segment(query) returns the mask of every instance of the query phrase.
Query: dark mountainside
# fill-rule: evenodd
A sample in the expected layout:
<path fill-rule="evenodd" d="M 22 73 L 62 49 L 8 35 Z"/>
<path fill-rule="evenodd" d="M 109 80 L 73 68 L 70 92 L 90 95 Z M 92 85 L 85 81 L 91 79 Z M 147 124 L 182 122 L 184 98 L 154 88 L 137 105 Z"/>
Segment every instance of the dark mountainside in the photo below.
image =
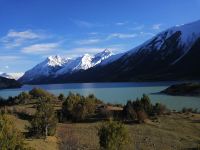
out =
<path fill-rule="evenodd" d="M 60 83 L 79 82 L 120 82 L 143 81 L 156 81 L 179 80 L 196 80 L 200 79 L 200 71 L 197 66 L 200 66 L 200 30 L 199 32 L 200 24 L 200 20 L 192 23 L 180 26 L 173 27 L 165 31 L 160 33 L 148 41 L 137 47 L 127 52 L 119 58 L 114 61 L 109 63 L 105 65 L 100 65 L 90 68 L 86 70 L 81 70 L 76 72 L 63 74 L 55 77 L 55 76 L 42 77 L 31 81 L 27 83 L 32 84 Z"/>
<path fill-rule="evenodd" d="M 0 89 L 13 88 L 18 88 L 22 86 L 20 83 L 13 79 L 9 79 L 2 77 L 0 77 Z"/>

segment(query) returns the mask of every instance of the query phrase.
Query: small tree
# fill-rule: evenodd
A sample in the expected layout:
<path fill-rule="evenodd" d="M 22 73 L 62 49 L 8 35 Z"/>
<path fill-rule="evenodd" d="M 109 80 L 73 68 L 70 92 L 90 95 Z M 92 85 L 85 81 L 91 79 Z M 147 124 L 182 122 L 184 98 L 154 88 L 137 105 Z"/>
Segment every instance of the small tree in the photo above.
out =
<path fill-rule="evenodd" d="M 147 95 L 143 94 L 143 95 L 140 101 L 142 106 L 142 107 L 146 113 L 150 115 L 152 112 L 152 105 L 150 99 Z"/>
<path fill-rule="evenodd" d="M 137 119 L 137 115 L 134 109 L 133 109 L 131 101 L 128 101 L 126 105 L 125 105 L 123 109 L 123 113 L 124 119 L 129 120 L 127 121 L 132 121 Z"/>
<path fill-rule="evenodd" d="M 55 133 L 56 128 L 57 120 L 54 109 L 52 105 L 50 100 L 47 100 L 43 98 L 44 99 L 40 99 L 39 103 L 37 105 L 37 109 L 35 114 L 33 118 L 30 123 L 31 125 L 29 128 L 28 126 L 29 132 L 32 135 L 40 136 L 44 136 L 47 137 L 49 135 L 54 135 Z"/>
<path fill-rule="evenodd" d="M 10 121 L 6 116 L 7 115 L 0 115 L 0 149 L 3 150 L 27 150 L 32 148 L 26 148 L 26 144 L 24 143 L 24 139 L 22 134 L 16 129 L 13 123 L 13 122 Z"/>
<path fill-rule="evenodd" d="M 127 130 L 124 124 L 120 123 L 121 122 L 108 121 L 103 123 L 98 130 L 99 142 L 102 149 L 111 150 L 118 150 L 125 149 L 126 144 L 130 143 L 129 142 L 129 138 Z"/>
<path fill-rule="evenodd" d="M 59 100 L 64 101 L 65 97 L 62 93 L 58 96 L 58 98 Z"/>

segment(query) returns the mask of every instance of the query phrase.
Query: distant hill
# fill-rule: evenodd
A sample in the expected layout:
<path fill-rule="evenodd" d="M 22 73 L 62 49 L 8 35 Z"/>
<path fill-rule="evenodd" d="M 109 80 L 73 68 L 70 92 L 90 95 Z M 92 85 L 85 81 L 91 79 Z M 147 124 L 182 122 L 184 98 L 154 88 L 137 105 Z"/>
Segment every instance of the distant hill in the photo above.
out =
<path fill-rule="evenodd" d="M 176 84 L 169 87 L 161 92 L 162 93 L 168 94 L 170 95 L 189 96 L 200 96 L 200 83 L 184 83 L 180 84 Z"/>
<path fill-rule="evenodd" d="M 18 88 L 22 86 L 20 83 L 13 79 L 9 79 L 2 77 L 0 77 L 0 89 L 13 88 Z"/>

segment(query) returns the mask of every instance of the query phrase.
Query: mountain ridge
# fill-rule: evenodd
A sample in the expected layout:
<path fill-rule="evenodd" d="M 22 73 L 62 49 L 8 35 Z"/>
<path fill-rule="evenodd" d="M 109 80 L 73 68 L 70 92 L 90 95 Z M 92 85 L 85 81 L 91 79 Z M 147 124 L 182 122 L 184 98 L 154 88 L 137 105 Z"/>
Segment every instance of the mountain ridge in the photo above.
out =
<path fill-rule="evenodd" d="M 25 72 L 25 73 L 19 80 L 19 81 L 24 83 L 29 82 L 34 82 L 37 80 L 41 80 L 41 78 L 45 78 L 47 77 L 55 79 L 55 78 L 64 74 L 71 74 L 78 71 L 82 70 L 86 70 L 90 68 L 100 64 L 107 59 L 113 55 L 113 53 L 107 49 L 105 49 L 105 50 L 101 52 L 94 55 L 86 54 L 83 55 L 79 57 L 73 58 L 74 59 L 61 57 L 59 55 L 53 56 L 49 56 L 48 58 L 31 69 Z"/>
<path fill-rule="evenodd" d="M 130 50 L 122 54 L 117 58 L 102 65 L 97 65 L 94 67 L 90 67 L 85 70 L 79 70 L 70 74 L 69 73 L 65 73 L 54 78 L 47 78 L 43 81 L 39 80 L 34 83 L 54 83 L 77 82 L 119 82 L 142 81 L 152 81 L 175 80 L 200 79 L 200 73 L 196 66 L 200 65 L 200 51 L 200 20 L 195 22 L 191 23 L 180 26 L 176 26 L 168 29 L 159 33 L 155 36 L 137 47 Z"/>

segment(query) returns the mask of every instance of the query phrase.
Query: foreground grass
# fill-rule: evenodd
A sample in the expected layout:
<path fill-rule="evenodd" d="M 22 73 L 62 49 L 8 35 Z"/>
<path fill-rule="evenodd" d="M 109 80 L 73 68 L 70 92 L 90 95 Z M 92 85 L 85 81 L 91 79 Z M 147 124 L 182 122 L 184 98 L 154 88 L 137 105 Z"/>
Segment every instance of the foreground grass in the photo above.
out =
<path fill-rule="evenodd" d="M 200 143 L 200 123 L 197 121 L 200 121 L 200 115 L 198 114 L 195 115 L 191 114 L 181 114 L 175 113 L 168 116 L 163 116 L 159 117 L 157 121 L 155 122 L 148 121 L 147 123 L 143 124 L 134 124 L 126 125 L 129 131 L 131 143 L 127 148 L 128 149 L 152 150 L 157 149 L 167 150 L 172 149 L 188 149 L 197 147 L 198 143 Z M 70 130 L 72 132 L 69 134 L 77 138 L 73 140 L 77 140 L 77 148 L 82 149 L 98 149 L 99 147 L 98 139 L 97 135 L 96 126 L 98 126 L 98 123 L 80 123 L 76 124 L 58 124 L 58 134 L 62 134 L 64 132 L 69 133 Z M 66 137 L 67 139 L 67 134 Z"/>
<path fill-rule="evenodd" d="M 161 116 L 153 121 L 147 120 L 145 124 L 128 124 L 126 125 L 129 131 L 130 139 L 130 145 L 126 148 L 128 149 L 152 150 L 157 149 L 167 150 L 174 149 L 189 149 L 196 148 L 200 142 L 200 114 L 196 114 L 188 113 L 189 114 L 172 113 L 171 115 Z M 99 146 L 97 132 L 97 128 L 100 122 L 96 122 L 94 123 L 58 123 L 56 135 L 57 136 L 49 137 L 46 140 L 42 139 L 33 139 L 27 138 L 26 141 L 29 145 L 37 150 L 58 150 L 59 148 L 64 150 L 67 149 L 88 149 L 93 150 L 99 149 Z M 27 132 L 25 127 L 29 124 L 26 119 L 14 114 L 9 115 L 9 117 L 15 124 L 18 129 L 22 132 Z M 14 111 L 26 111 L 26 113 L 30 114 L 34 113 L 34 108 L 30 105 L 22 105 L 18 106 L 15 106 Z"/>

